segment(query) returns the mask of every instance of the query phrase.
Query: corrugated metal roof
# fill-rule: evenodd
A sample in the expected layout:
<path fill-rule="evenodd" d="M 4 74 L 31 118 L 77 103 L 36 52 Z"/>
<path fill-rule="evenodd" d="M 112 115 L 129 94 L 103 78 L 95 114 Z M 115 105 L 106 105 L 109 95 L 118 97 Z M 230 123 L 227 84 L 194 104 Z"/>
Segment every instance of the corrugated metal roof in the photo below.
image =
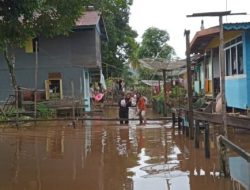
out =
<path fill-rule="evenodd" d="M 139 61 L 143 67 L 147 68 L 154 71 L 156 73 L 154 74 L 162 75 L 162 71 L 164 70 L 167 71 L 167 76 L 178 76 L 186 71 L 186 61 L 185 59 L 179 60 L 175 60 L 169 61 L 165 59 L 160 58 L 156 59 L 145 58 L 143 59 L 139 59 Z"/>
<path fill-rule="evenodd" d="M 185 59 L 179 60 L 175 60 L 169 61 L 165 59 L 160 58 L 156 59 L 144 58 L 145 59 L 140 59 L 139 62 L 145 67 L 154 70 L 158 70 L 158 71 L 162 70 L 166 70 L 170 71 L 173 70 L 177 70 L 186 66 L 186 61 Z"/>
<path fill-rule="evenodd" d="M 140 82 L 142 82 L 147 85 L 150 86 L 159 86 L 160 85 L 161 86 L 165 83 L 161 80 L 162 81 L 156 80 L 143 80 Z"/>
<path fill-rule="evenodd" d="M 196 33 L 190 44 L 190 52 L 193 53 L 203 53 L 203 52 L 205 48 L 208 44 L 214 37 L 219 35 L 220 30 L 219 26 L 214 26 L 216 27 L 213 27 L 196 32 Z"/>
<path fill-rule="evenodd" d="M 76 22 L 75 29 L 79 29 L 90 28 L 97 27 L 98 25 L 99 24 L 101 36 L 102 39 L 108 40 L 108 36 L 106 30 L 105 24 L 101 15 L 101 12 L 93 10 L 89 11 L 86 11 Z"/>
<path fill-rule="evenodd" d="M 204 53 L 202 52 L 206 49 L 205 48 L 213 38 L 218 37 L 220 30 L 219 26 L 214 26 L 216 27 L 213 27 L 196 32 L 196 33 L 190 44 L 190 52 L 193 53 Z M 250 22 L 246 22 L 242 23 L 224 23 L 223 26 L 224 30 L 228 31 L 243 30 L 250 30 Z"/>
<path fill-rule="evenodd" d="M 101 15 L 99 11 L 86 11 L 76 22 L 76 26 L 90 26 L 97 25 L 100 19 L 100 15 Z"/>

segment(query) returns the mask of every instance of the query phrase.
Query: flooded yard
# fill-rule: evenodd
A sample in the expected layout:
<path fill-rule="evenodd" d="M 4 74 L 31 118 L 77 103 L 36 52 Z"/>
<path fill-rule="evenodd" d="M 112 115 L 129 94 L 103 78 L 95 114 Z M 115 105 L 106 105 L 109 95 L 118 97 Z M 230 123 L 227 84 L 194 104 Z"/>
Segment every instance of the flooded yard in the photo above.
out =
<path fill-rule="evenodd" d="M 7 127 L 0 128 L 0 190 L 53 190 L 57 189 L 64 190 L 78 190 L 82 189 L 91 190 L 196 190 L 209 190 L 214 189 L 218 190 L 243 189 L 245 188 L 230 178 L 220 177 L 217 156 L 217 151 L 215 137 L 211 134 L 211 159 L 205 158 L 203 137 L 201 135 L 201 142 L 199 150 L 194 148 L 194 141 L 189 139 L 180 131 L 171 129 L 171 124 L 167 124 L 161 121 L 150 121 L 144 126 L 137 126 L 137 121 L 130 122 L 129 126 L 120 125 L 115 121 L 110 122 L 104 121 L 91 121 L 77 122 L 76 128 L 73 128 L 70 121 L 61 121 L 59 122 L 43 122 L 39 123 L 34 127 L 32 123 L 19 129 Z M 236 143 L 249 151 L 250 146 L 249 140 L 250 132 L 235 131 L 230 130 L 230 138 Z"/>

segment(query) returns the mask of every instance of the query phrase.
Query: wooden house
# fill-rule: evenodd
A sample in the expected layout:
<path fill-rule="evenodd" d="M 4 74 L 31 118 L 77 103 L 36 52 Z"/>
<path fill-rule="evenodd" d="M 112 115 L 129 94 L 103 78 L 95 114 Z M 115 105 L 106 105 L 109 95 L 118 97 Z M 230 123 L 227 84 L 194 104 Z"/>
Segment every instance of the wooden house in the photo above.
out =
<path fill-rule="evenodd" d="M 47 100 L 52 99 L 62 99 L 69 96 L 80 97 L 84 97 L 85 103 L 88 107 L 85 109 L 90 110 L 89 93 L 89 85 L 92 75 L 97 73 L 100 77 L 100 72 L 102 67 L 101 54 L 101 40 L 106 40 L 107 37 L 104 23 L 100 12 L 94 10 L 90 10 L 85 12 L 76 22 L 75 26 L 68 36 L 59 36 L 49 39 L 39 35 L 37 39 L 38 43 L 37 54 L 34 45 L 34 39 L 32 39 L 26 44 L 25 48 L 21 48 L 15 49 L 15 70 L 18 86 L 30 89 L 35 89 L 35 73 L 36 65 L 38 65 L 37 74 L 37 89 L 45 95 Z M 7 65 L 4 60 L 2 55 L 0 58 L 0 85 L 1 91 L 0 96 L 0 100 L 5 100 L 9 94 L 13 93 L 9 79 Z"/>
<path fill-rule="evenodd" d="M 249 52 L 250 48 L 250 23 L 229 23 L 223 24 L 225 65 L 225 91 L 227 107 L 246 110 L 250 107 L 250 56 Z M 199 55 L 195 61 L 194 73 L 193 77 L 194 85 L 194 89 L 196 93 L 203 93 L 207 96 L 215 97 L 220 91 L 220 77 L 219 54 L 219 26 L 208 28 L 197 32 L 191 42 L 190 47 L 191 53 L 194 54 Z"/>

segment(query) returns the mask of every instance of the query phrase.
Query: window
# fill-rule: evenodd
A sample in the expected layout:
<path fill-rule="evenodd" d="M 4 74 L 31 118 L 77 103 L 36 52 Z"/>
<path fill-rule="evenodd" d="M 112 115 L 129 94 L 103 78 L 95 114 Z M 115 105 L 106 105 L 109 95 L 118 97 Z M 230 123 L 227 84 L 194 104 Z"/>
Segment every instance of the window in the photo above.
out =
<path fill-rule="evenodd" d="M 243 54 L 242 41 L 242 37 L 240 36 L 230 41 L 225 44 L 225 60 L 226 72 L 226 76 L 230 76 L 235 75 L 242 74 L 244 73 L 243 64 Z"/>
<path fill-rule="evenodd" d="M 230 49 L 227 49 L 225 53 L 226 68 L 226 76 L 229 76 L 230 74 Z"/>

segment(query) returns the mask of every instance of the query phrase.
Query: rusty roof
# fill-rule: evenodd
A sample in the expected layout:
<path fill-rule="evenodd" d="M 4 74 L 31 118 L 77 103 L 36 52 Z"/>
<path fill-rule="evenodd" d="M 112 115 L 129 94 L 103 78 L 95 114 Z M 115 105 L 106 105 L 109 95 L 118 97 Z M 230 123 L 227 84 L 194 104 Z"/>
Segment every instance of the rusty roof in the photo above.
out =
<path fill-rule="evenodd" d="M 219 26 L 215 26 L 207 29 L 204 29 L 200 31 L 196 32 L 195 36 L 193 38 L 190 44 L 190 52 L 193 53 L 204 53 L 205 48 L 213 38 L 218 37 L 220 32 L 220 28 Z M 242 22 L 240 23 L 225 23 L 223 24 L 223 28 L 224 32 L 230 31 L 249 30 L 250 30 L 250 22 Z"/>
<path fill-rule="evenodd" d="M 102 40 L 103 39 L 108 40 L 108 38 L 104 21 L 102 17 L 101 12 L 93 10 L 89 11 L 86 11 L 76 22 L 75 29 L 90 28 L 96 27 L 99 26 L 100 31 Z"/>
<path fill-rule="evenodd" d="M 219 35 L 220 30 L 219 26 L 214 26 L 216 27 L 213 27 L 196 32 L 196 33 L 192 40 L 190 44 L 190 52 L 193 53 L 201 53 L 203 52 L 205 48 L 208 44 L 214 37 Z"/>
<path fill-rule="evenodd" d="M 101 13 L 98 11 L 86 11 L 76 22 L 76 26 L 90 26 L 97 25 L 101 17 Z"/>

